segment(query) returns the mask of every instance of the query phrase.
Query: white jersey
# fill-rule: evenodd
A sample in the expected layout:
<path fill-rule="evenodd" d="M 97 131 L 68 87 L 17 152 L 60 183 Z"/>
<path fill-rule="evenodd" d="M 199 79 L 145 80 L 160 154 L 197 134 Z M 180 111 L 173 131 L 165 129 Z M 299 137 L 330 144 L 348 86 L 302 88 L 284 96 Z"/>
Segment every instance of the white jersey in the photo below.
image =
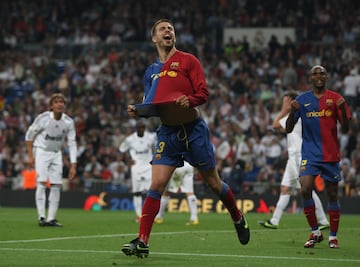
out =
<path fill-rule="evenodd" d="M 138 136 L 137 131 L 125 138 L 125 140 L 121 144 L 119 148 L 120 152 L 124 153 L 128 151 L 135 164 L 131 166 L 132 188 L 132 192 L 142 192 L 148 190 L 150 186 L 151 182 L 151 162 L 153 154 L 153 148 L 155 144 L 156 140 L 156 134 L 145 131 L 143 136 L 141 137 Z"/>
<path fill-rule="evenodd" d="M 139 137 L 136 131 L 127 137 L 125 139 L 121 144 L 119 148 L 120 152 L 124 153 L 128 151 L 131 157 L 134 161 L 134 165 L 138 167 L 144 166 L 149 164 L 152 159 L 153 153 L 153 148 L 155 144 L 156 140 L 156 134 L 145 131 L 143 136 Z"/>
<path fill-rule="evenodd" d="M 302 134 L 301 119 L 299 119 L 297 123 L 296 123 L 292 132 L 291 133 L 287 133 L 287 141 L 288 151 L 289 155 L 295 153 L 301 153 L 302 141 Z M 285 129 L 286 127 L 286 121 L 288 117 L 288 115 L 283 118 L 279 120 L 281 127 Z"/>
<path fill-rule="evenodd" d="M 299 119 L 295 125 L 293 130 L 291 133 L 287 133 L 288 157 L 287 163 L 281 183 L 281 185 L 285 186 L 290 187 L 300 188 L 299 174 L 301 159 L 302 134 L 301 120 Z M 286 121 L 288 116 L 286 116 L 279 121 L 281 127 L 286 128 Z"/>
<path fill-rule="evenodd" d="M 63 113 L 60 120 L 55 120 L 53 111 L 47 111 L 38 115 L 28 129 L 25 136 L 25 141 L 33 141 L 33 148 L 40 148 L 45 151 L 52 152 L 57 152 L 61 151 L 65 138 L 67 138 L 71 163 L 76 163 L 77 150 L 76 139 L 76 133 L 73 119 L 67 115 Z"/>

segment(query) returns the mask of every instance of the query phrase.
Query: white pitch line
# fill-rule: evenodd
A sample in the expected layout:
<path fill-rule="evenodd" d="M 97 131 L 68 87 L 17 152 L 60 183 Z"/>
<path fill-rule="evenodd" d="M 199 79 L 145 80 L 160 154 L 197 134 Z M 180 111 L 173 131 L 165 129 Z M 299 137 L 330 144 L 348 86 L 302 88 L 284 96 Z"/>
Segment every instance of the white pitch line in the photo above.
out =
<path fill-rule="evenodd" d="M 58 237 L 54 238 L 30 239 L 32 240 L 14 240 L 0 241 L 0 244 L 19 243 L 24 243 L 41 242 L 54 241 L 63 240 L 82 239 L 103 238 L 122 237 L 133 236 L 138 234 L 136 233 L 132 233 L 128 234 L 119 234 L 99 235 L 79 236 Z M 150 235 L 174 235 L 179 234 L 181 235 L 189 233 L 207 233 L 210 231 L 205 230 L 203 231 L 190 231 L 170 232 L 155 232 Z M 215 231 L 218 233 L 223 233 L 234 232 L 225 230 L 223 231 Z"/>
<path fill-rule="evenodd" d="M 186 253 L 179 253 L 157 252 L 151 252 L 152 255 L 158 255 L 177 256 L 181 257 L 185 256 L 198 257 L 210 257 L 245 258 L 265 259 L 272 260 L 301 260 L 329 262 L 335 262 L 333 261 L 339 262 L 360 263 L 360 260 L 354 259 L 347 259 L 313 258 L 290 257 L 270 256 L 264 256 L 258 255 L 254 256 L 248 255 L 243 255 L 221 254 L 208 254 Z M 23 252 L 27 251 L 48 252 L 76 253 L 93 253 L 114 254 L 120 254 L 120 251 L 112 251 L 90 250 L 75 250 L 53 249 L 37 249 L 15 248 L 0 248 L 0 251 L 23 251 Z"/>
<path fill-rule="evenodd" d="M 0 240 L 0 244 L 21 243 L 44 242 L 64 240 L 83 239 L 103 238 L 124 237 L 137 235 L 139 233 L 131 233 L 125 234 L 117 234 L 99 235 L 77 236 L 58 237 L 52 238 L 33 239 L 23 240 Z M 198 234 L 211 232 L 212 233 L 216 232 L 217 233 L 233 233 L 233 231 L 231 230 L 222 230 L 216 231 L 204 230 L 198 231 L 188 231 L 166 232 L 152 232 L 151 234 L 152 236 L 157 235 L 180 235 L 192 233 L 200 233 Z M 283 229 L 281 230 L 282 232 L 287 231 L 291 232 L 299 230 L 307 230 L 304 228 L 297 229 L 291 228 L 293 229 Z M 252 232 L 266 232 L 270 230 L 265 229 L 261 229 L 259 230 L 252 230 Z M 347 230 L 357 230 L 360 228 L 347 228 Z"/>

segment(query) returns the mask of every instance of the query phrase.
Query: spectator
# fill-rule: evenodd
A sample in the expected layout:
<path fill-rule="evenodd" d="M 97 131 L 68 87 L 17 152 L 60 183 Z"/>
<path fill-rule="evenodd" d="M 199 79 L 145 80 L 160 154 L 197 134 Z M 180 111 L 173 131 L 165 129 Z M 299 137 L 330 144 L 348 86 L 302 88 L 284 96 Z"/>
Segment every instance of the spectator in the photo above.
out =
<path fill-rule="evenodd" d="M 31 44 L 37 37 L 34 30 L 13 31 L 13 14 L 27 14 L 26 21 L 36 21 L 38 16 L 32 11 L 35 1 L 31 0 L 16 6 L 16 12 L 13 5 L 1 5 L 3 17 L 0 21 L 3 31 L 1 43 L 6 44 L 0 53 L 0 110 L 4 118 L 15 110 L 15 116 L 20 118 L 19 113 L 29 115 L 39 113 L 47 109 L 46 99 L 53 90 L 58 90 L 57 83 L 60 77 L 55 60 L 60 59 L 65 63 L 68 74 L 68 88 L 72 103 L 68 108 L 76 122 L 77 132 L 84 143 L 91 142 L 95 147 L 91 153 L 102 159 L 103 155 L 98 154 L 99 146 L 104 145 L 96 138 L 97 130 L 89 134 L 83 122 L 87 120 L 89 128 L 99 128 L 99 110 L 106 110 L 113 131 L 128 124 L 126 109 L 127 104 L 142 101 L 142 74 L 145 66 L 155 58 L 156 54 L 149 50 L 150 46 L 143 42 L 148 36 L 146 21 L 137 18 L 154 17 L 153 11 L 136 4 L 138 0 L 133 3 L 117 2 L 102 7 L 101 18 L 95 16 L 90 19 L 92 5 L 84 6 L 80 9 L 76 6 L 47 4 L 42 6 L 44 14 L 51 14 L 51 21 L 45 21 L 46 25 L 39 31 L 45 38 L 35 46 Z M 194 50 L 202 61 L 212 98 L 206 106 L 201 107 L 202 112 L 211 114 L 208 118 L 214 123 L 213 133 L 221 131 L 219 122 L 226 118 L 218 114 L 221 103 L 214 101 L 224 97 L 220 94 L 229 94 L 232 106 L 227 115 L 236 119 L 240 113 L 244 113 L 244 117 L 251 121 L 249 128 L 244 127 L 245 135 L 262 137 L 271 123 L 271 117 L 264 121 L 256 119 L 258 125 L 254 125 L 254 108 L 259 104 L 259 97 L 264 89 L 260 84 L 272 85 L 277 78 L 281 78 L 284 70 L 281 66 L 291 59 L 298 77 L 295 89 L 303 92 L 309 90 L 308 80 L 304 75 L 309 66 L 329 62 L 330 86 L 338 91 L 343 90 L 342 83 L 347 69 L 359 69 L 356 61 L 359 57 L 353 38 L 358 39 L 360 35 L 359 22 L 353 20 L 350 24 L 342 18 L 342 13 L 351 15 L 360 9 L 345 2 L 332 2 L 326 3 L 332 10 L 332 16 L 324 9 L 324 4 L 320 3 L 317 7 L 321 12 L 321 20 L 313 20 L 313 5 L 303 2 L 297 4 L 297 10 L 306 10 L 302 16 L 297 17 L 293 16 L 293 10 L 285 10 L 285 0 L 276 1 L 273 9 L 280 13 L 291 14 L 285 19 L 276 19 L 261 12 L 256 12 L 239 2 L 222 6 L 222 9 L 211 8 L 203 9 L 196 5 L 187 5 L 190 0 L 185 0 L 182 6 L 186 14 L 188 6 L 193 6 L 197 15 L 177 23 L 183 27 L 178 29 L 178 40 L 180 44 L 180 36 L 196 36 L 195 48 L 186 46 L 185 51 Z M 265 27 L 272 25 L 283 27 L 293 27 L 296 33 L 295 37 L 287 36 L 270 57 L 268 48 L 258 50 L 244 34 L 239 41 L 233 37 L 231 52 L 225 52 L 220 41 L 209 42 L 208 22 L 217 27 L 213 33 L 221 33 L 224 27 L 245 27 L 250 26 Z M 93 49 L 78 48 L 72 45 L 76 35 L 83 35 L 86 31 L 94 33 L 101 38 Z M 118 35 L 121 41 L 121 46 L 115 46 L 118 53 L 110 64 L 106 56 L 113 45 L 106 45 L 106 38 L 112 34 Z M 25 75 L 22 83 L 17 83 L 13 69 L 13 62 L 20 57 Z M 322 28 L 336 38 L 336 42 L 326 46 L 321 44 Z M 129 12 L 126 19 L 120 18 L 114 10 L 129 10 L 132 5 L 137 6 L 136 12 Z M 24 134 L 23 126 L 25 119 L 21 119 L 15 130 L 20 139 Z M 220 59 L 228 64 L 225 68 L 228 78 L 218 72 Z M 273 86 L 274 102 L 279 99 L 283 88 Z M 134 44 L 122 40 L 129 27 L 130 39 L 140 41 Z M 61 40 L 60 44 L 68 44 L 60 49 L 53 49 L 52 41 Z M 265 106 L 265 110 L 271 114 L 274 103 L 271 99 L 271 103 Z M 80 175 L 88 160 L 83 160 L 78 165 Z M 335 17 L 341 22 L 333 28 L 331 17 Z M 161 0 L 162 12 L 168 13 L 165 2 Z M 355 149 L 355 145 L 349 145 L 348 155 Z M 356 109 L 359 103 L 352 107 L 354 114 L 359 113 Z M 28 51 L 29 46 L 41 49 Z M 18 100 L 14 101 L 13 93 L 17 94 Z M 228 18 L 224 20 L 217 19 L 221 16 Z M 355 126 L 359 117 L 354 117 Z M 6 129 L 10 126 L 4 120 Z M 5 139 L 2 132 L 0 139 Z M 82 25 L 89 26 L 87 30 Z M 294 54 L 298 60 L 294 60 Z"/>
<path fill-rule="evenodd" d="M 83 178 L 84 190 L 85 192 L 89 192 L 92 188 L 94 181 L 92 180 L 100 179 L 101 177 L 102 166 L 100 162 L 98 162 L 97 157 L 94 155 L 92 155 L 90 159 L 90 163 L 89 161 L 85 166 L 83 174 Z"/>
<path fill-rule="evenodd" d="M 352 69 L 345 77 L 343 83 L 343 94 L 348 104 L 355 107 L 357 103 L 357 98 L 359 97 L 360 93 L 360 77 L 358 74 L 356 69 Z"/>

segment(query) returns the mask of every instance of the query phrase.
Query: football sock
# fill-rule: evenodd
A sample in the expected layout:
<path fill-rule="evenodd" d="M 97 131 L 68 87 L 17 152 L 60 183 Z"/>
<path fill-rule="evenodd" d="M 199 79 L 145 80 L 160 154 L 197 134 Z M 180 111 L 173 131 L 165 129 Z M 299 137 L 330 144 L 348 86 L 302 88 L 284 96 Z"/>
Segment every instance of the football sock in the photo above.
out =
<path fill-rule="evenodd" d="M 236 202 L 231 189 L 230 188 L 226 183 L 222 182 L 222 190 L 220 193 L 220 199 L 229 212 L 234 222 L 239 222 L 241 219 L 242 215 L 238 208 L 237 207 Z"/>
<path fill-rule="evenodd" d="M 38 215 L 40 220 L 40 217 L 46 218 L 45 212 L 46 196 L 46 187 L 45 185 L 41 183 L 37 183 L 37 185 L 35 195 L 35 199 Z"/>
<path fill-rule="evenodd" d="M 338 229 L 340 220 L 340 206 L 339 202 L 329 202 L 328 206 L 328 210 L 330 219 L 330 231 L 329 235 L 332 236 L 336 236 L 337 234 Z"/>
<path fill-rule="evenodd" d="M 198 220 L 197 203 L 197 199 L 195 195 L 190 195 L 186 197 L 188 198 L 187 199 L 190 212 L 190 221 L 193 221 Z"/>
<path fill-rule="evenodd" d="M 323 225 L 328 225 L 329 223 L 326 217 L 326 215 L 324 211 L 322 203 L 319 197 L 315 191 L 312 191 L 312 197 L 314 201 L 315 205 L 315 211 L 318 222 Z"/>
<path fill-rule="evenodd" d="M 315 207 L 314 200 L 311 198 L 307 200 L 303 200 L 303 210 L 309 225 L 313 231 L 318 229 L 318 224 L 317 219 L 315 213 Z"/>
<path fill-rule="evenodd" d="M 290 195 L 288 194 L 280 194 L 275 210 L 271 219 L 270 218 L 270 222 L 274 225 L 279 225 L 280 220 L 283 214 L 283 213 L 288 205 L 290 199 Z"/>
<path fill-rule="evenodd" d="M 156 191 L 150 190 L 149 190 L 143 206 L 142 215 L 140 223 L 139 236 L 138 234 L 139 239 L 145 243 L 146 244 L 148 244 L 149 239 L 151 230 L 155 217 L 159 211 L 160 205 L 161 193 Z"/>
<path fill-rule="evenodd" d="M 314 230 L 312 230 L 312 233 L 317 236 L 320 236 L 321 235 L 321 231 L 318 229 Z"/>
<path fill-rule="evenodd" d="M 56 218 L 56 214 L 59 206 L 60 198 L 60 185 L 51 185 L 50 189 L 49 200 L 48 219 L 48 221 L 50 221 Z"/>
<path fill-rule="evenodd" d="M 157 218 L 161 218 L 161 220 L 164 216 L 168 203 L 170 199 L 170 196 L 162 196 L 161 199 L 160 204 L 160 208 L 158 213 L 156 217 Z"/>
<path fill-rule="evenodd" d="M 137 217 L 140 217 L 142 213 L 142 197 L 141 195 L 139 196 L 133 196 L 133 201 L 134 207 Z"/>

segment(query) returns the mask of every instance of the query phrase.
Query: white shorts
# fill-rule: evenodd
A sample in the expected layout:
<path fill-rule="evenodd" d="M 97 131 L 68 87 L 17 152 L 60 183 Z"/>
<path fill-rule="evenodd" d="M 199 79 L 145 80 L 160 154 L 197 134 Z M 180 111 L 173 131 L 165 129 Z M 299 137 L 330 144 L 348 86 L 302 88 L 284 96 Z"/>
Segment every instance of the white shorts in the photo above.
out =
<path fill-rule="evenodd" d="M 300 184 L 299 178 L 299 174 L 301 159 L 301 153 L 298 153 L 290 155 L 289 156 L 284 173 L 281 183 L 281 185 L 289 187 L 295 187 L 296 189 L 300 189 L 301 185 Z"/>
<path fill-rule="evenodd" d="M 149 190 L 151 183 L 151 165 L 149 164 L 145 166 L 132 165 L 131 169 L 132 189 L 132 193 L 139 192 L 143 192 Z"/>
<path fill-rule="evenodd" d="M 192 166 L 186 162 L 185 162 L 183 167 L 177 168 L 174 172 L 172 177 L 169 182 L 167 187 L 167 191 L 174 193 L 182 192 L 183 193 L 192 193 L 194 192 L 193 185 L 194 174 L 194 170 Z"/>
<path fill-rule="evenodd" d="M 50 184 L 62 184 L 63 168 L 63 163 L 62 154 L 61 150 L 57 152 L 46 151 L 39 147 L 35 147 L 33 151 L 35 159 L 35 168 L 37 176 L 37 182 L 44 182 L 49 181 Z"/>

